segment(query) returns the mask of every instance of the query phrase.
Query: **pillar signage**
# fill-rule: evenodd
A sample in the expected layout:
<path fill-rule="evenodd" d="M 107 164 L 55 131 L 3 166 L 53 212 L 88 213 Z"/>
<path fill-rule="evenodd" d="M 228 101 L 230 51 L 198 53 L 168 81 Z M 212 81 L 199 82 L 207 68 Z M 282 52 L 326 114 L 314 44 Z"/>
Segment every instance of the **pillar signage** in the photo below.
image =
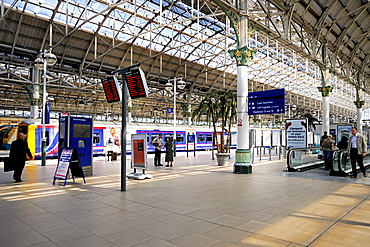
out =
<path fill-rule="evenodd" d="M 276 89 L 274 90 L 268 90 L 264 91 L 252 92 L 248 93 L 248 115 L 254 115 L 277 114 L 281 114 L 285 113 L 285 89 Z"/>

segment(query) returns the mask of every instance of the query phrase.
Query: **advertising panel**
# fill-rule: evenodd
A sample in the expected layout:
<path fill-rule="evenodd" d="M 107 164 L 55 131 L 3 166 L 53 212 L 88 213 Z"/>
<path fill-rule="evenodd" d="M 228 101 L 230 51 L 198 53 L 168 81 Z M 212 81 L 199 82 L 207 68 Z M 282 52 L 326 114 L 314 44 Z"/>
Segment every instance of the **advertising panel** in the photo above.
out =
<path fill-rule="evenodd" d="M 147 165 L 147 141 L 146 134 L 133 134 L 131 135 L 132 147 L 132 162 L 131 167 L 133 168 L 137 168 L 146 169 Z"/>
<path fill-rule="evenodd" d="M 286 146 L 288 149 L 297 148 L 307 148 L 307 119 L 288 119 L 285 121 L 286 127 Z"/>
<path fill-rule="evenodd" d="M 337 125 L 337 142 L 339 142 L 342 138 L 342 136 L 346 136 L 348 138 L 350 137 L 352 128 L 354 126 L 350 125 Z"/>

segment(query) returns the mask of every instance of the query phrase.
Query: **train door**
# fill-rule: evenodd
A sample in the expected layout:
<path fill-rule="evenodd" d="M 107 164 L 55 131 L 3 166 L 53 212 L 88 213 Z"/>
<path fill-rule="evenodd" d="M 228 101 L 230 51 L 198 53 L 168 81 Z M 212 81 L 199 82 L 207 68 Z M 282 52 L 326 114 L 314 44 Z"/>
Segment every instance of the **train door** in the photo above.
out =
<path fill-rule="evenodd" d="M 92 141 L 93 145 L 93 154 L 94 156 L 103 155 L 104 153 L 104 145 L 105 147 L 104 140 L 104 131 L 105 127 L 94 127 L 93 130 L 93 137 Z"/>

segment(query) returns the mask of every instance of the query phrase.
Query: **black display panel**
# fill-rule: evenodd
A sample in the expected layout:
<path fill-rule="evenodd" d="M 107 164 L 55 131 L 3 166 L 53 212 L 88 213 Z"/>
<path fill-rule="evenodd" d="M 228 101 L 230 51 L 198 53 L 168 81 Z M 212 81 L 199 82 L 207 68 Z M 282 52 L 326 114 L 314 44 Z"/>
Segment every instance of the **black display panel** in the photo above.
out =
<path fill-rule="evenodd" d="M 144 97 L 148 97 L 148 89 L 145 77 L 143 72 L 139 67 L 135 67 L 130 69 L 124 73 L 125 78 L 129 92 L 132 99 Z"/>
<path fill-rule="evenodd" d="M 107 78 L 102 80 L 103 87 L 107 100 L 108 103 L 121 101 L 121 89 L 116 78 L 114 77 L 107 77 Z"/>

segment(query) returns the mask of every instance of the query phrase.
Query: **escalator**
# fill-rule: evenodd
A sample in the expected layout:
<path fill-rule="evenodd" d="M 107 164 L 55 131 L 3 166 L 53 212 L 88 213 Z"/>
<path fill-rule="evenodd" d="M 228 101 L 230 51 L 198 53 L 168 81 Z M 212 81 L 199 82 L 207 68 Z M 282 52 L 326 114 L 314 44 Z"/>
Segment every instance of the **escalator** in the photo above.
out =
<path fill-rule="evenodd" d="M 345 177 L 351 174 L 352 170 L 351 161 L 349 157 L 347 157 L 347 151 L 345 150 L 338 150 L 337 153 L 338 159 L 333 162 L 333 166 L 332 169 L 329 174 L 333 176 L 341 176 Z M 363 163 L 366 170 L 370 168 L 370 151 L 368 151 L 366 155 L 363 159 Z M 361 173 L 359 166 L 357 166 L 357 173 Z"/>
<path fill-rule="evenodd" d="M 308 170 L 324 166 L 324 160 L 318 158 L 318 154 L 320 153 L 320 149 L 317 147 L 313 147 L 311 148 L 298 148 L 290 149 L 287 154 L 287 166 L 285 170 L 285 171 L 292 172 L 299 172 Z"/>
<path fill-rule="evenodd" d="M 311 148 L 306 148 L 290 149 L 287 154 L 287 166 L 285 171 L 290 172 L 300 172 L 309 170 L 325 166 L 324 160 L 318 158 L 318 154 L 320 153 L 320 149 L 313 147 Z M 340 176 L 344 177 L 349 176 L 352 172 L 351 162 L 349 157 L 347 157 L 347 150 L 338 150 L 333 151 L 333 156 L 330 170 L 328 175 L 335 176 Z M 365 169 L 370 169 L 370 150 L 368 150 L 367 155 L 364 157 L 363 161 Z M 357 165 L 357 173 L 361 173 L 360 169 Z"/>

